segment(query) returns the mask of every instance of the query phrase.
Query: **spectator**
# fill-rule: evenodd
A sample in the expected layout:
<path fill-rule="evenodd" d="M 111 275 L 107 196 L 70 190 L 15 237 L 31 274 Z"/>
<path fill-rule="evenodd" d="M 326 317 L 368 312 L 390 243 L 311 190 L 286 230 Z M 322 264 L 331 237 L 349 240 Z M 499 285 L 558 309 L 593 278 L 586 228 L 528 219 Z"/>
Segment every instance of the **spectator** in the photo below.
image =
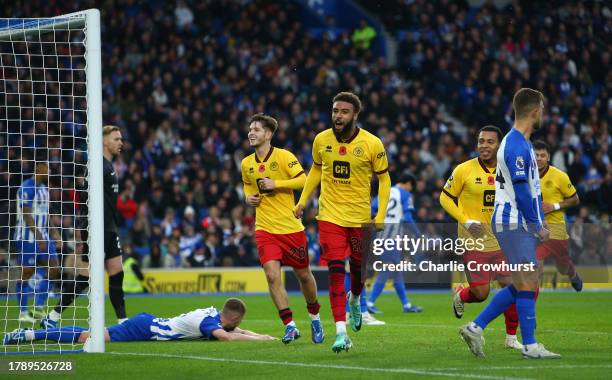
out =
<path fill-rule="evenodd" d="M 359 28 L 354 31 L 352 37 L 352 41 L 354 45 L 358 50 L 363 51 L 368 51 L 370 48 L 372 40 L 376 37 L 377 33 L 375 29 L 371 26 L 367 24 L 366 20 L 361 20 L 359 24 Z"/>

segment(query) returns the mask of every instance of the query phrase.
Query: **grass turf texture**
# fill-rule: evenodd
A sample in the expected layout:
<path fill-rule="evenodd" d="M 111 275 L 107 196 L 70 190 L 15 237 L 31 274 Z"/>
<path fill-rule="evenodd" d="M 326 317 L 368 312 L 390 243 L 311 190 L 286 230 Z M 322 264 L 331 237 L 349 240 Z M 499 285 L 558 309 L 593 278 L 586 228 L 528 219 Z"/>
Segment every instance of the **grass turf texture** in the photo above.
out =
<path fill-rule="evenodd" d="M 331 349 L 335 332 L 326 293 L 320 295 L 326 339 L 322 345 L 314 345 L 310 340 L 309 320 L 302 297 L 291 296 L 291 305 L 303 338 L 288 345 L 279 342 L 213 342 L 201 341 L 109 343 L 105 354 L 25 355 L 4 356 L 3 360 L 74 360 L 76 370 L 71 374 L 46 373 L 42 376 L 96 379 L 120 378 L 137 379 L 197 378 L 229 378 L 247 376 L 251 378 L 367 378 L 466 378 L 489 379 L 513 378 L 532 379 L 591 379 L 607 377 L 612 369 L 612 293 L 542 293 L 537 305 L 538 325 L 536 333 L 540 342 L 563 356 L 561 360 L 527 361 L 516 351 L 503 348 L 505 333 L 502 315 L 485 332 L 487 357 L 481 360 L 473 356 L 459 337 L 458 328 L 472 319 L 486 304 L 468 304 L 463 320 L 454 319 L 451 308 L 450 294 L 411 293 L 411 301 L 425 309 L 423 314 L 402 314 L 396 295 L 382 295 L 376 305 L 385 312 L 379 318 L 387 322 L 387 326 L 364 326 L 358 334 L 348 330 L 355 346 L 348 353 L 334 354 Z M 200 307 L 221 306 L 225 297 L 128 297 L 127 310 L 131 315 L 144 311 L 163 317 L 170 317 Z M 270 299 L 263 296 L 244 296 L 248 311 L 241 327 L 280 337 L 284 330 Z M 107 301 L 105 318 L 108 324 L 116 323 L 112 308 Z M 41 379 L 40 373 L 11 373 L 11 377 Z"/>

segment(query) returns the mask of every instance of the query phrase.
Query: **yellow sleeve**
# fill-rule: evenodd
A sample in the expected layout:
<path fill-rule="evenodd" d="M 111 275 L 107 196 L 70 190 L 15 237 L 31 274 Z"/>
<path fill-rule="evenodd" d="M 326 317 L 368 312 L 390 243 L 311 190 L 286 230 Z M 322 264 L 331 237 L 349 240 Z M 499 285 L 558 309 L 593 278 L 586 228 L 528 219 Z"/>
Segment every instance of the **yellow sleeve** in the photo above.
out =
<path fill-rule="evenodd" d="M 372 151 L 370 159 L 372 165 L 372 169 L 376 175 L 382 174 L 388 170 L 388 164 L 386 152 L 382 143 L 380 139 L 376 138 Z M 382 209 L 386 211 L 386 208 Z"/>
<path fill-rule="evenodd" d="M 461 193 L 463 186 L 463 176 L 459 167 L 456 167 L 443 188 L 439 198 L 440 204 L 445 211 L 461 224 L 465 224 L 469 219 L 458 204 L 457 199 Z"/>
<path fill-rule="evenodd" d="M 313 163 L 316 165 L 321 166 L 322 164 L 322 159 L 320 153 L 319 147 L 320 143 L 319 141 L 320 139 L 318 134 L 313 141 L 312 150 L 312 155 Z"/>
<path fill-rule="evenodd" d="M 288 151 L 284 151 L 282 166 L 283 164 L 283 169 L 290 179 L 296 178 L 305 172 L 297 157 L 294 154 Z"/>
<path fill-rule="evenodd" d="M 256 185 L 255 184 L 250 182 L 250 178 L 248 176 L 245 161 L 247 160 L 246 159 L 242 161 L 241 166 L 241 171 L 243 186 L 244 196 L 245 194 L 245 199 L 250 196 L 258 193 L 258 189 Z"/>
<path fill-rule="evenodd" d="M 573 197 L 576 193 L 576 190 L 572 183 L 567 174 L 563 172 L 560 172 L 559 181 L 559 187 L 560 191 L 564 198 L 569 198 Z"/>
<path fill-rule="evenodd" d="M 378 210 L 375 219 L 375 224 L 384 224 L 385 216 L 386 218 L 387 207 L 390 196 L 391 181 L 389 173 L 385 170 L 383 173 L 378 175 L 378 182 L 379 180 L 378 189 L 378 197 L 379 201 Z"/>
<path fill-rule="evenodd" d="M 468 218 L 464 213 L 462 209 L 448 193 L 444 189 L 441 193 L 439 198 L 440 204 L 445 211 L 461 224 L 465 224 L 467 222 Z"/>
<path fill-rule="evenodd" d="M 452 198 L 458 198 L 462 191 L 463 186 L 464 182 L 463 178 L 463 174 L 460 166 L 457 166 L 453 171 L 450 176 L 447 180 L 444 187 L 444 192 L 448 193 Z"/>
<path fill-rule="evenodd" d="M 298 175 L 298 177 L 285 180 L 274 180 L 276 189 L 286 189 L 301 190 L 304 185 L 306 181 L 306 176 L 303 171 Z"/>
<path fill-rule="evenodd" d="M 306 182 L 298 203 L 305 206 L 315 188 L 318 187 L 321 181 L 322 171 L 321 165 L 314 163 L 306 179 Z"/>

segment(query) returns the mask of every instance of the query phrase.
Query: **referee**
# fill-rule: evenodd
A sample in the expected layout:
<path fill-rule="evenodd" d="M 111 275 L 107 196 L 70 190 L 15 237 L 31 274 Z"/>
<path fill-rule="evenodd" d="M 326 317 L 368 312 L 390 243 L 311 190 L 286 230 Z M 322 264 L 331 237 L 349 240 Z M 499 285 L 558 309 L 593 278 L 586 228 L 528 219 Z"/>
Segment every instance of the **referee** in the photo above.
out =
<path fill-rule="evenodd" d="M 120 324 L 127 319 L 126 315 L 123 285 L 124 271 L 123 273 L 122 251 L 118 233 L 118 214 L 116 206 L 119 189 L 118 178 L 111 161 L 120 154 L 123 144 L 121 130 L 116 126 L 107 125 L 103 127 L 103 175 L 104 197 L 104 232 L 105 266 L 109 279 L 109 291 L 111 302 Z M 86 202 L 81 201 L 81 207 L 75 229 L 75 239 L 77 243 L 77 267 L 79 271 L 75 280 L 67 282 L 62 292 L 61 299 L 51 312 L 41 321 L 41 327 L 46 328 L 56 327 L 63 310 L 72 304 L 76 295 L 80 294 L 89 287 L 89 275 L 88 266 L 81 262 L 89 262 L 88 258 L 87 235 L 87 217 L 88 213 Z"/>

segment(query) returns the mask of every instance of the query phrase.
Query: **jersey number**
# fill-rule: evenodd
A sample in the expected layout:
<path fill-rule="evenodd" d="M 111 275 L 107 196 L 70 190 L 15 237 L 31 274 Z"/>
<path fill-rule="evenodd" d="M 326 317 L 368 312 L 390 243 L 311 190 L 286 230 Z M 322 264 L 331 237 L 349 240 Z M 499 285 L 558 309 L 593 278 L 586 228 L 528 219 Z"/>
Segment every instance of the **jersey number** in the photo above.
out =
<path fill-rule="evenodd" d="M 392 198 L 392 199 L 389 200 L 389 204 L 388 204 L 386 217 L 392 219 L 396 218 L 395 217 L 395 213 L 393 211 L 397 206 L 398 203 L 397 200 Z"/>

